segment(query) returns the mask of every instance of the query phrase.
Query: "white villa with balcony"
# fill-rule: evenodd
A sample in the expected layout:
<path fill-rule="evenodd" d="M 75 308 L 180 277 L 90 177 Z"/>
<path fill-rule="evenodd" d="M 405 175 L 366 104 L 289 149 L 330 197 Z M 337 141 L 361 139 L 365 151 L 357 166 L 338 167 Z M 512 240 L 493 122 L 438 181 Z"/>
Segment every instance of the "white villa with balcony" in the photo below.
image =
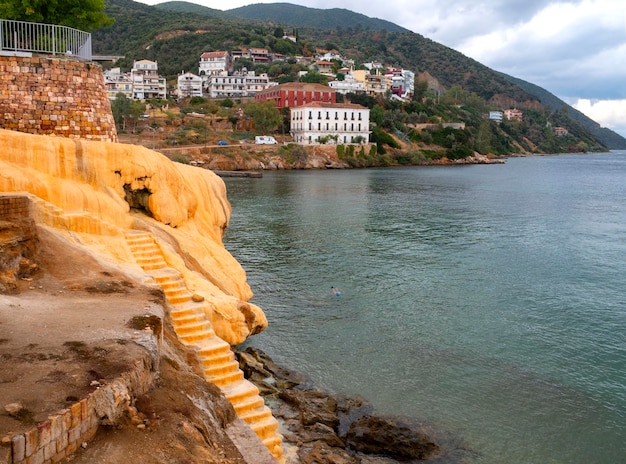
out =
<path fill-rule="evenodd" d="M 230 53 L 226 51 L 214 51 L 210 52 L 201 53 L 199 65 L 199 72 L 200 76 L 210 76 L 230 71 L 232 67 L 232 58 Z"/>
<path fill-rule="evenodd" d="M 350 144 L 369 143 L 369 108 L 353 104 L 338 104 L 319 102 L 313 102 L 291 108 L 291 134 L 295 143 L 302 144 L 318 144 L 324 137 L 330 137 L 329 143 L 335 143 L 335 136 L 337 144 Z"/>
<path fill-rule="evenodd" d="M 177 95 L 179 99 L 190 97 L 203 97 L 203 81 L 201 77 L 194 74 L 190 72 L 187 72 L 178 76 L 177 83 Z"/>
<path fill-rule="evenodd" d="M 158 65 L 156 61 L 144 60 L 139 61 L 135 61 L 131 70 L 131 75 L 133 94 L 132 98 L 136 100 L 155 99 L 166 99 L 166 78 L 158 76 Z"/>
<path fill-rule="evenodd" d="M 207 80 L 207 90 L 211 98 L 235 98 L 250 97 L 263 90 L 277 84 L 271 81 L 266 73 L 257 75 L 252 71 L 247 71 L 243 71 L 230 74 L 225 72 L 215 75 L 209 76 Z"/>
<path fill-rule="evenodd" d="M 129 73 L 122 73 L 120 67 L 115 68 L 112 68 L 103 72 L 107 94 L 109 100 L 115 100 L 118 94 L 124 94 L 128 99 L 133 99 L 132 80 Z"/>

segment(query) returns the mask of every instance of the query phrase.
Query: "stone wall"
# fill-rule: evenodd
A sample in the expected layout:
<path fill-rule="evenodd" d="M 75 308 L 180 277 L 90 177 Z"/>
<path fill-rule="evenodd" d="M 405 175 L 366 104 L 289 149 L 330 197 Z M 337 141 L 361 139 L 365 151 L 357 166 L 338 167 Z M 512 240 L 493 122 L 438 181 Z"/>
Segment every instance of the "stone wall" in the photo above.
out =
<path fill-rule="evenodd" d="M 47 420 L 23 433 L 9 435 L 2 438 L 0 446 L 0 464 L 52 464 L 61 462 L 72 455 L 76 450 L 94 437 L 100 425 L 115 425 L 124 417 L 133 417 L 137 410 L 131 406 L 134 398 L 146 393 L 153 386 L 157 373 L 156 359 L 148 355 L 136 361 L 133 369 L 125 373 L 120 377 L 56 414 L 49 416 Z"/>
<path fill-rule="evenodd" d="M 30 201 L 28 197 L 24 195 L 19 195 L 3 193 L 0 193 L 0 220 L 6 221 L 18 218 L 28 218 L 30 215 Z"/>
<path fill-rule="evenodd" d="M 31 201 L 26 195 L 20 195 L 5 193 L 0 193 L 0 294 L 9 294 L 17 292 L 19 278 L 26 278 L 37 269 L 36 259 L 39 252 L 39 242 L 35 222 L 30 216 Z"/>
<path fill-rule="evenodd" d="M 34 57 L 0 56 L 0 128 L 42 135 L 57 135 L 65 137 L 117 142 L 117 134 L 107 94 L 101 67 L 97 64 L 66 57 Z"/>

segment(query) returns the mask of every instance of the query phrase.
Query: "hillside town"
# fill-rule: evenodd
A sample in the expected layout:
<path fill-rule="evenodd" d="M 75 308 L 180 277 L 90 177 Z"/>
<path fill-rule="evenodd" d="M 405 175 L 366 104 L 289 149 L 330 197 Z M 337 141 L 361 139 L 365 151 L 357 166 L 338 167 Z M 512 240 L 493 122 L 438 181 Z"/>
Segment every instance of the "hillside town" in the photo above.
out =
<path fill-rule="evenodd" d="M 361 144 L 369 142 L 370 126 L 370 110 L 362 105 L 338 102 L 337 95 L 360 94 L 375 97 L 385 97 L 402 102 L 410 101 L 413 97 L 416 73 L 410 70 L 386 67 L 381 62 L 368 62 L 356 67 L 354 62 L 335 51 L 326 52 L 313 58 L 295 57 L 296 63 L 309 70 L 299 72 L 299 78 L 312 71 L 327 78 L 327 85 L 303 82 L 291 82 L 280 84 L 264 73 L 257 73 L 244 67 L 237 69 L 235 63 L 241 58 L 254 65 L 285 61 L 287 57 L 264 48 L 250 48 L 233 51 L 209 51 L 201 54 L 198 65 L 199 73 L 181 72 L 177 77 L 175 84 L 169 88 L 165 77 L 159 75 L 157 61 L 143 60 L 135 61 L 130 72 L 122 72 L 118 66 L 104 71 L 107 93 L 110 100 L 114 100 L 121 94 L 129 99 L 140 101 L 173 98 L 179 101 L 195 97 L 249 101 L 273 101 L 276 109 L 290 109 L 290 135 L 294 143 L 304 145 L 324 143 Z M 489 119 L 500 123 L 503 118 L 510 120 L 522 120 L 523 112 L 517 109 L 490 112 Z M 297 40 L 287 36 L 287 40 Z"/>

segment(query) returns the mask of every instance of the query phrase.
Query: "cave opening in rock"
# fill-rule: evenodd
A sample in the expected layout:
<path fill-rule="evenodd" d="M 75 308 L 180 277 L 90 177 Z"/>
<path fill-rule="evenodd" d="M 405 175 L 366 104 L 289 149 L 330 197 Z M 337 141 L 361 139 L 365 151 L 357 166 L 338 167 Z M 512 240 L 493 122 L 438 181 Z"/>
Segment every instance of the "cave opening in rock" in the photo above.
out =
<path fill-rule="evenodd" d="M 144 213 L 150 217 L 154 217 L 149 207 L 149 198 L 152 193 L 148 188 L 132 189 L 130 184 L 124 184 L 125 197 L 125 201 L 130 205 L 131 210 L 133 210 Z"/>

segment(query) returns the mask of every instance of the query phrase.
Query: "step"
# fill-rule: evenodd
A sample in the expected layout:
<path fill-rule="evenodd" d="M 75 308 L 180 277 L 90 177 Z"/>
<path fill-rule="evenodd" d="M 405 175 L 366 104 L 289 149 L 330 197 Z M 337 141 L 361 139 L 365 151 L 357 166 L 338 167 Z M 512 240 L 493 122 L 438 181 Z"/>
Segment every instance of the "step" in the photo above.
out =
<path fill-rule="evenodd" d="M 207 379 L 216 386 L 221 387 L 229 385 L 244 380 L 244 373 L 240 370 L 232 372 L 215 376 L 207 376 Z"/>
<path fill-rule="evenodd" d="M 280 461 L 280 459 L 283 455 L 282 442 L 282 436 L 278 434 L 268 437 L 262 440 L 263 444 L 276 459 Z"/>
<path fill-rule="evenodd" d="M 168 301 L 175 300 L 180 299 L 178 298 L 186 297 L 187 299 L 192 298 L 193 295 L 190 293 L 186 287 L 182 287 L 175 289 L 171 289 L 167 290 L 163 289 L 163 286 L 160 287 L 164 290 L 165 295 L 168 299 Z"/>
<path fill-rule="evenodd" d="M 215 337 L 214 332 L 197 332 L 189 334 L 177 334 L 179 339 L 186 344 L 191 345 L 197 345 L 202 343 L 208 339 Z"/>
<path fill-rule="evenodd" d="M 171 279 L 173 280 L 163 281 L 160 285 L 161 287 L 165 292 L 179 290 L 177 289 L 182 289 L 187 290 L 187 288 L 183 281 L 180 279 Z"/>
<path fill-rule="evenodd" d="M 161 257 L 160 251 L 154 247 L 131 247 L 133 254 L 136 259 L 148 259 L 157 257 Z"/>
<path fill-rule="evenodd" d="M 249 412 L 265 405 L 265 403 L 262 397 L 258 395 L 256 395 L 248 398 L 233 405 L 233 407 L 238 416 L 244 415 Z"/>
<path fill-rule="evenodd" d="M 267 418 L 272 417 L 272 411 L 265 405 L 261 407 L 250 411 L 243 414 L 238 414 L 239 417 L 247 423 L 250 424 L 263 421 Z"/>
<path fill-rule="evenodd" d="M 175 327 L 183 327 L 204 322 L 205 323 L 209 323 L 204 315 L 194 311 L 194 312 L 171 315 L 172 323 Z"/>
<path fill-rule="evenodd" d="M 233 361 L 237 362 L 233 353 L 229 350 L 228 352 L 219 352 L 214 355 L 209 357 L 205 356 L 199 356 L 200 363 L 203 367 L 207 368 L 213 365 L 218 365 Z"/>
<path fill-rule="evenodd" d="M 126 237 L 126 241 L 128 245 L 132 248 L 151 247 L 156 247 L 156 244 L 151 236 L 146 236 L 144 237 L 134 237 L 132 238 Z"/>
<path fill-rule="evenodd" d="M 269 438 L 278 433 L 279 425 L 278 421 L 272 416 L 270 416 L 260 421 L 253 423 L 248 424 L 258 437 L 262 440 Z"/>
<path fill-rule="evenodd" d="M 202 321 L 189 324 L 181 325 L 175 324 L 175 330 L 178 336 L 189 335 L 200 333 L 205 334 L 209 333 L 213 333 L 213 331 L 210 323 L 206 321 Z"/>
<path fill-rule="evenodd" d="M 188 318 L 194 316 L 204 319 L 204 312 L 201 305 L 180 305 L 176 307 L 169 310 L 170 315 L 173 320 Z"/>
<path fill-rule="evenodd" d="M 208 340 L 200 346 L 197 354 L 201 357 L 209 357 L 214 354 L 221 351 L 227 351 L 231 352 L 231 348 L 229 344 L 220 338 L 216 336 L 209 340 Z"/>
<path fill-rule="evenodd" d="M 163 269 L 156 272 L 151 273 L 151 275 L 159 285 L 170 282 L 175 281 L 182 281 L 182 277 L 180 273 L 170 268 L 166 268 L 168 269 Z"/>
<path fill-rule="evenodd" d="M 253 384 L 246 380 L 224 387 L 222 390 L 225 396 L 231 404 L 235 405 L 241 402 L 246 402 L 253 397 L 260 397 L 258 388 Z"/>
<path fill-rule="evenodd" d="M 147 265 L 158 264 L 162 267 L 166 267 L 168 265 L 167 264 L 161 255 L 154 255 L 147 257 L 139 257 L 135 255 L 134 254 L 135 260 L 138 264 L 142 266 Z"/>
<path fill-rule="evenodd" d="M 169 304 L 174 305 L 178 305 L 191 301 L 191 299 L 193 295 L 189 292 L 188 291 L 185 293 L 172 296 L 171 297 L 166 295 L 167 301 Z"/>
<path fill-rule="evenodd" d="M 205 375 L 210 378 L 219 376 L 224 375 L 229 373 L 240 372 L 239 365 L 237 361 L 232 360 L 232 361 L 219 364 L 216 363 L 208 366 L 203 365 Z"/>

